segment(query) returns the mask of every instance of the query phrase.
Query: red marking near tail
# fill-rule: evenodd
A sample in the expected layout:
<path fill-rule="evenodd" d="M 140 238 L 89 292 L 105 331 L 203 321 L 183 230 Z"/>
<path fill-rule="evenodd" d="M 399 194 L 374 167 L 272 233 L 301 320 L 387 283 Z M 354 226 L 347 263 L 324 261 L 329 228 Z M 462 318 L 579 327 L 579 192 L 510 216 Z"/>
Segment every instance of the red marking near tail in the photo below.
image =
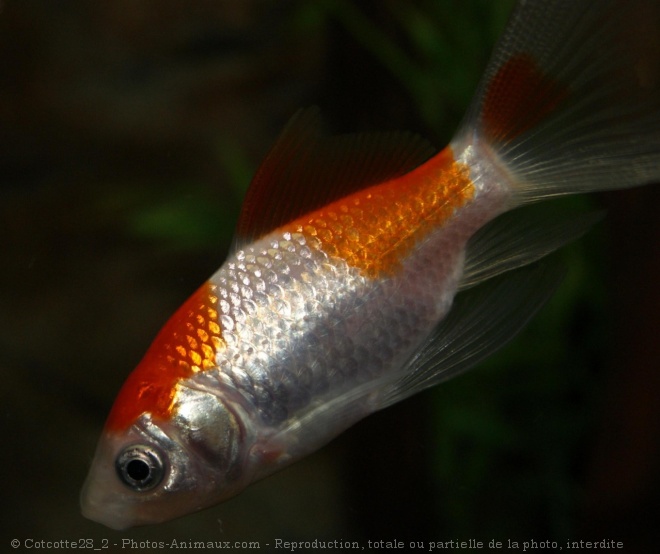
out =
<path fill-rule="evenodd" d="M 482 121 L 486 137 L 495 142 L 506 142 L 535 127 L 553 112 L 568 96 L 568 89 L 560 83 L 544 74 L 532 58 L 525 54 L 518 54 L 513 56 L 501 66 L 489 83 L 484 98 L 482 110 Z"/>

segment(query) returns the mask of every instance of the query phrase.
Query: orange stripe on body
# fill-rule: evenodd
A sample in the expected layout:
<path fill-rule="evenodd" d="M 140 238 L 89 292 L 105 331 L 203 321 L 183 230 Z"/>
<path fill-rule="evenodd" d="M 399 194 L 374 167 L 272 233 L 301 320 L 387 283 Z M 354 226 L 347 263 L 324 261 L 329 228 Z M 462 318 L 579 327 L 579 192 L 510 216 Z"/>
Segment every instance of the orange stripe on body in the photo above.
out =
<path fill-rule="evenodd" d="M 466 204 L 474 196 L 474 187 L 469 177 L 469 168 L 454 161 L 451 150 L 447 148 L 418 168 L 404 176 L 353 194 L 292 222 L 279 230 L 303 233 L 311 247 L 319 249 L 331 256 L 339 256 L 371 277 L 395 271 L 403 259 L 425 235 L 439 227 L 451 217 L 455 210 Z M 148 412 L 156 419 L 168 419 L 175 409 L 176 384 L 181 380 L 215 366 L 216 353 L 226 346 L 218 320 L 217 299 L 214 286 L 207 282 L 190 297 L 166 323 L 135 370 L 131 373 L 120 391 L 106 423 L 108 429 L 118 431 L 128 428 L 141 414 Z"/>
<path fill-rule="evenodd" d="M 469 167 L 454 161 L 452 150 L 448 147 L 414 170 L 403 176 L 355 193 L 298 219 L 282 227 L 284 231 L 303 233 L 311 247 L 321 250 L 330 256 L 340 257 L 372 278 L 396 271 L 405 257 L 427 234 L 441 226 L 454 214 L 455 210 L 465 205 L 474 195 L 474 186 L 469 177 Z"/>
<path fill-rule="evenodd" d="M 217 305 L 218 299 L 214 294 L 214 287 L 207 282 L 201 287 L 178 309 L 161 330 L 137 367 L 129 376 L 119 393 L 106 423 L 106 427 L 113 430 L 122 430 L 128 428 L 143 412 L 150 412 L 155 419 L 168 418 L 172 414 L 177 381 L 190 377 L 195 373 L 215 366 L 215 354 L 225 346 L 218 320 Z"/>

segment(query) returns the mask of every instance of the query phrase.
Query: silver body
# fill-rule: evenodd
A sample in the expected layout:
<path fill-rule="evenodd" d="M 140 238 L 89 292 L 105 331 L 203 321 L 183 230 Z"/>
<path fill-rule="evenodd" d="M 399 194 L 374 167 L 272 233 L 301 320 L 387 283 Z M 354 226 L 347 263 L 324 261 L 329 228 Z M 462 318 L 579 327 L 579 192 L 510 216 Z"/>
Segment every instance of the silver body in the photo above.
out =
<path fill-rule="evenodd" d="M 90 496 L 83 492 L 85 515 L 115 527 L 156 522 L 219 502 L 253 482 L 314 451 L 360 419 L 381 408 L 404 373 L 406 362 L 416 353 L 437 324 L 450 309 L 461 278 L 467 240 L 479 228 L 503 210 L 508 198 L 507 187 L 495 177 L 502 177 L 496 166 L 474 155 L 474 145 L 463 146 L 460 162 L 470 164 L 475 193 L 473 200 L 416 246 L 395 274 L 373 279 L 338 257 L 329 257 L 318 244 L 310 245 L 303 234 L 277 231 L 233 254 L 208 281 L 218 299 L 218 318 L 226 348 L 216 354 L 216 369 L 201 372 L 177 384 L 176 415 L 171 421 L 154 422 L 148 413 L 140 417 L 129 434 L 100 446 L 96 457 L 106 460 L 94 466 L 108 472 L 117 451 L 134 442 L 156 444 L 170 462 L 165 490 L 176 494 L 125 491 L 114 483 Z M 87 483 L 101 480 L 92 470 Z"/>

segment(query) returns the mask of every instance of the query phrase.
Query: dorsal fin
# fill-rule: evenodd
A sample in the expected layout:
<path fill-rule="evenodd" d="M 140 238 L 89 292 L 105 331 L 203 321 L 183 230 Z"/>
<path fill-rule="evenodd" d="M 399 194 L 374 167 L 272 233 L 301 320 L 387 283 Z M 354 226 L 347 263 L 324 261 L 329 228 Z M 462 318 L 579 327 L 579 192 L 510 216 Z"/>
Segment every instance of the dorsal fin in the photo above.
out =
<path fill-rule="evenodd" d="M 305 214 L 368 186 L 400 176 L 420 165 L 435 153 L 435 149 L 425 140 L 411 133 L 399 132 L 352 134 L 328 136 L 322 132 L 320 113 L 317 108 L 309 108 L 296 113 L 286 126 L 254 176 L 244 200 L 234 242 L 236 249 Z"/>

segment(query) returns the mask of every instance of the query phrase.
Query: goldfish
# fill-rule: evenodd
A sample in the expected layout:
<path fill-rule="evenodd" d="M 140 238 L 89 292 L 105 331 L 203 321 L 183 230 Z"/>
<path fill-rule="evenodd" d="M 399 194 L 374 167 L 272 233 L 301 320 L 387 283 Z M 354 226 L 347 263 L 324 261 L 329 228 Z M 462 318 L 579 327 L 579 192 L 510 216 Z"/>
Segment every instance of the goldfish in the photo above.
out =
<path fill-rule="evenodd" d="M 315 451 L 362 418 L 468 370 L 511 340 L 554 292 L 563 275 L 545 256 L 583 234 L 594 222 L 594 216 L 559 221 L 526 216 L 526 205 L 559 196 L 632 187 L 660 180 L 660 66 L 656 38 L 660 30 L 660 4 L 647 0 L 538 0 L 516 4 L 465 117 L 448 146 L 437 152 L 418 136 L 399 132 L 335 135 L 325 134 L 318 109 L 304 109 L 293 116 L 256 172 L 244 201 L 233 247 L 225 263 L 168 320 L 118 394 L 106 422 L 80 499 L 84 516 L 116 529 L 166 521 L 222 502 L 259 480 Z"/>

